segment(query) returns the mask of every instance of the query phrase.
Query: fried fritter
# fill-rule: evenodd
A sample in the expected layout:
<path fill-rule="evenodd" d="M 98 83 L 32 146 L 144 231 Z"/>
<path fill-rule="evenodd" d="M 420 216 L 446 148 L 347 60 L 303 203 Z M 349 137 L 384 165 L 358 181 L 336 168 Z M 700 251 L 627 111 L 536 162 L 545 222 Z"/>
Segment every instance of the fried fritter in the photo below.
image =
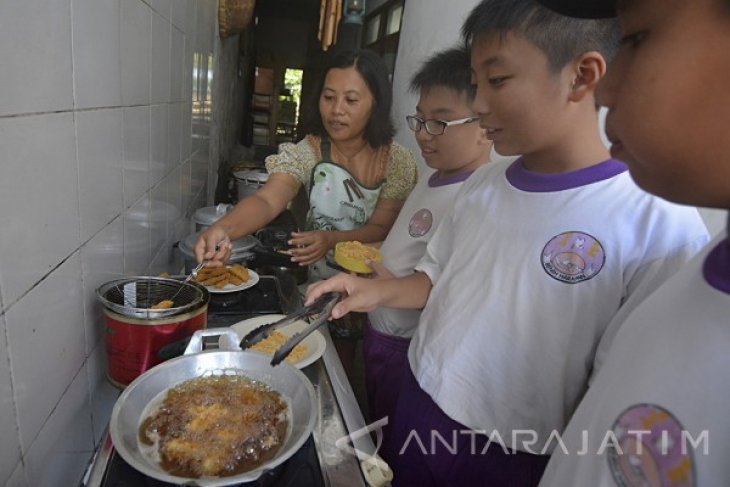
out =
<path fill-rule="evenodd" d="M 242 376 L 214 376 L 189 380 L 169 390 L 158 411 L 142 423 L 140 437 L 144 443 L 153 444 L 152 438 L 157 438 L 162 467 L 171 474 L 184 477 L 219 476 L 228 476 L 251 470 L 273 456 L 283 443 L 286 433 L 285 413 L 287 406 L 279 394 Z"/>

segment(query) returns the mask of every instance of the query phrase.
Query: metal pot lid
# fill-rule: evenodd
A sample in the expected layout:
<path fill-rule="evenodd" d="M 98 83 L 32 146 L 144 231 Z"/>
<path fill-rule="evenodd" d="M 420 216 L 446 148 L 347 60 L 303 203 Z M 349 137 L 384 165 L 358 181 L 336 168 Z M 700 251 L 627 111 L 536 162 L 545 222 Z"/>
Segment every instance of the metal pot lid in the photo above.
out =
<path fill-rule="evenodd" d="M 250 250 L 260 244 L 255 237 L 249 235 L 233 241 L 232 244 L 232 258 L 242 254 L 247 254 L 249 250 Z M 194 250 L 194 246 L 201 232 L 196 232 L 188 236 L 180 242 L 179 247 L 180 251 L 189 258 L 195 258 Z"/>
<path fill-rule="evenodd" d="M 192 217 L 192 222 L 204 225 L 211 225 L 224 216 L 229 211 L 234 207 L 230 204 L 221 203 L 216 206 L 203 207 L 195 211 Z"/>
<path fill-rule="evenodd" d="M 268 180 L 269 176 L 268 172 L 254 171 L 238 171 L 233 173 L 234 179 L 241 181 L 245 181 L 259 183 L 264 183 Z"/>

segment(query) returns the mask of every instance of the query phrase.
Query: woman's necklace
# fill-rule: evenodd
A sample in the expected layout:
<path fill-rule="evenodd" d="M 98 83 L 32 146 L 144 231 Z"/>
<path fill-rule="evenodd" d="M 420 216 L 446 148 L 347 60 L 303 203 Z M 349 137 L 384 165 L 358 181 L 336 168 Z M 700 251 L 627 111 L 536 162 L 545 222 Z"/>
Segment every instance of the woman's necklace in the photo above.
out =
<path fill-rule="evenodd" d="M 363 140 L 363 145 L 355 150 L 354 152 L 349 155 L 334 144 L 331 146 L 340 157 L 336 157 L 343 163 L 349 166 L 350 165 L 357 160 L 360 155 L 369 148 L 369 144 Z"/>
<path fill-rule="evenodd" d="M 378 181 L 380 172 L 377 163 L 378 159 L 377 157 L 378 151 L 365 142 L 362 146 L 353 151 L 349 156 L 332 143 L 333 153 L 333 160 L 348 171 L 353 177 L 351 181 L 351 185 L 359 184 L 363 184 L 370 187 Z"/>

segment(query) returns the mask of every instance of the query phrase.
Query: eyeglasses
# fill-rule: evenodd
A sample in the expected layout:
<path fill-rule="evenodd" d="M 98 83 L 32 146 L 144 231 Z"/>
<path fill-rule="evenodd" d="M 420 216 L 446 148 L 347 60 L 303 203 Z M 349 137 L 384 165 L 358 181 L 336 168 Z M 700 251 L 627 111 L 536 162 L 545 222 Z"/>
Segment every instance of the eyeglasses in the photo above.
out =
<path fill-rule="evenodd" d="M 451 121 L 435 120 L 437 119 L 424 120 L 414 115 L 406 116 L 408 127 L 415 132 L 418 132 L 423 126 L 429 135 L 441 135 L 445 132 L 447 127 L 454 125 L 458 125 L 472 123 L 479 120 L 481 117 L 470 117 Z"/>

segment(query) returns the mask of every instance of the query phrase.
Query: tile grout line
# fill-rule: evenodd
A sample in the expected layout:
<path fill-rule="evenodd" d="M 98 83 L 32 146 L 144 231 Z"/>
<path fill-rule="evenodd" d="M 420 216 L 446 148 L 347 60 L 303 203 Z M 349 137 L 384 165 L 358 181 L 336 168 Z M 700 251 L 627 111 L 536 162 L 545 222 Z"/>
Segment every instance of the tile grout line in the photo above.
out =
<path fill-rule="evenodd" d="M 25 456 L 23 451 L 22 444 L 18 412 L 18 402 L 15 391 L 16 391 L 13 365 L 12 358 L 12 353 L 9 344 L 9 332 L 4 309 L 0 317 L 0 323 L 3 327 L 3 337 L 7 354 L 7 369 L 9 372 L 9 376 L 13 407 L 14 411 L 15 427 L 19 456 L 19 460 L 13 468 L 13 472 L 20 464 L 24 480 L 28 484 L 27 476 L 25 470 Z M 2 293 L 2 289 L 0 286 L 0 308 L 3 304 Z"/>
<path fill-rule="evenodd" d="M 71 50 L 71 54 L 73 106 L 74 107 L 73 118 L 76 158 L 77 182 L 78 243 L 80 244 L 78 249 L 79 263 L 78 267 L 79 271 L 79 275 L 82 307 L 81 312 L 82 319 L 81 326 L 81 332 L 84 345 L 84 358 L 81 365 L 82 369 L 86 367 L 89 357 L 87 353 L 89 346 L 86 330 L 87 316 L 87 312 L 85 304 L 85 297 L 86 283 L 84 277 L 84 261 L 81 251 L 85 244 L 81 245 L 82 235 L 81 194 L 81 166 L 79 142 L 79 119 L 77 111 L 78 101 L 75 71 L 76 63 L 76 53 L 74 49 L 74 39 L 76 34 L 73 21 L 74 15 L 74 0 L 70 1 Z M 87 367 L 86 378 L 86 400 L 89 414 L 88 418 L 92 436 L 91 440 L 92 446 L 94 443 L 93 416 L 93 408 L 91 396 L 92 390 Z M 69 386 L 73 383 L 74 377 Z M 59 400 L 63 398 L 63 394 Z"/>

